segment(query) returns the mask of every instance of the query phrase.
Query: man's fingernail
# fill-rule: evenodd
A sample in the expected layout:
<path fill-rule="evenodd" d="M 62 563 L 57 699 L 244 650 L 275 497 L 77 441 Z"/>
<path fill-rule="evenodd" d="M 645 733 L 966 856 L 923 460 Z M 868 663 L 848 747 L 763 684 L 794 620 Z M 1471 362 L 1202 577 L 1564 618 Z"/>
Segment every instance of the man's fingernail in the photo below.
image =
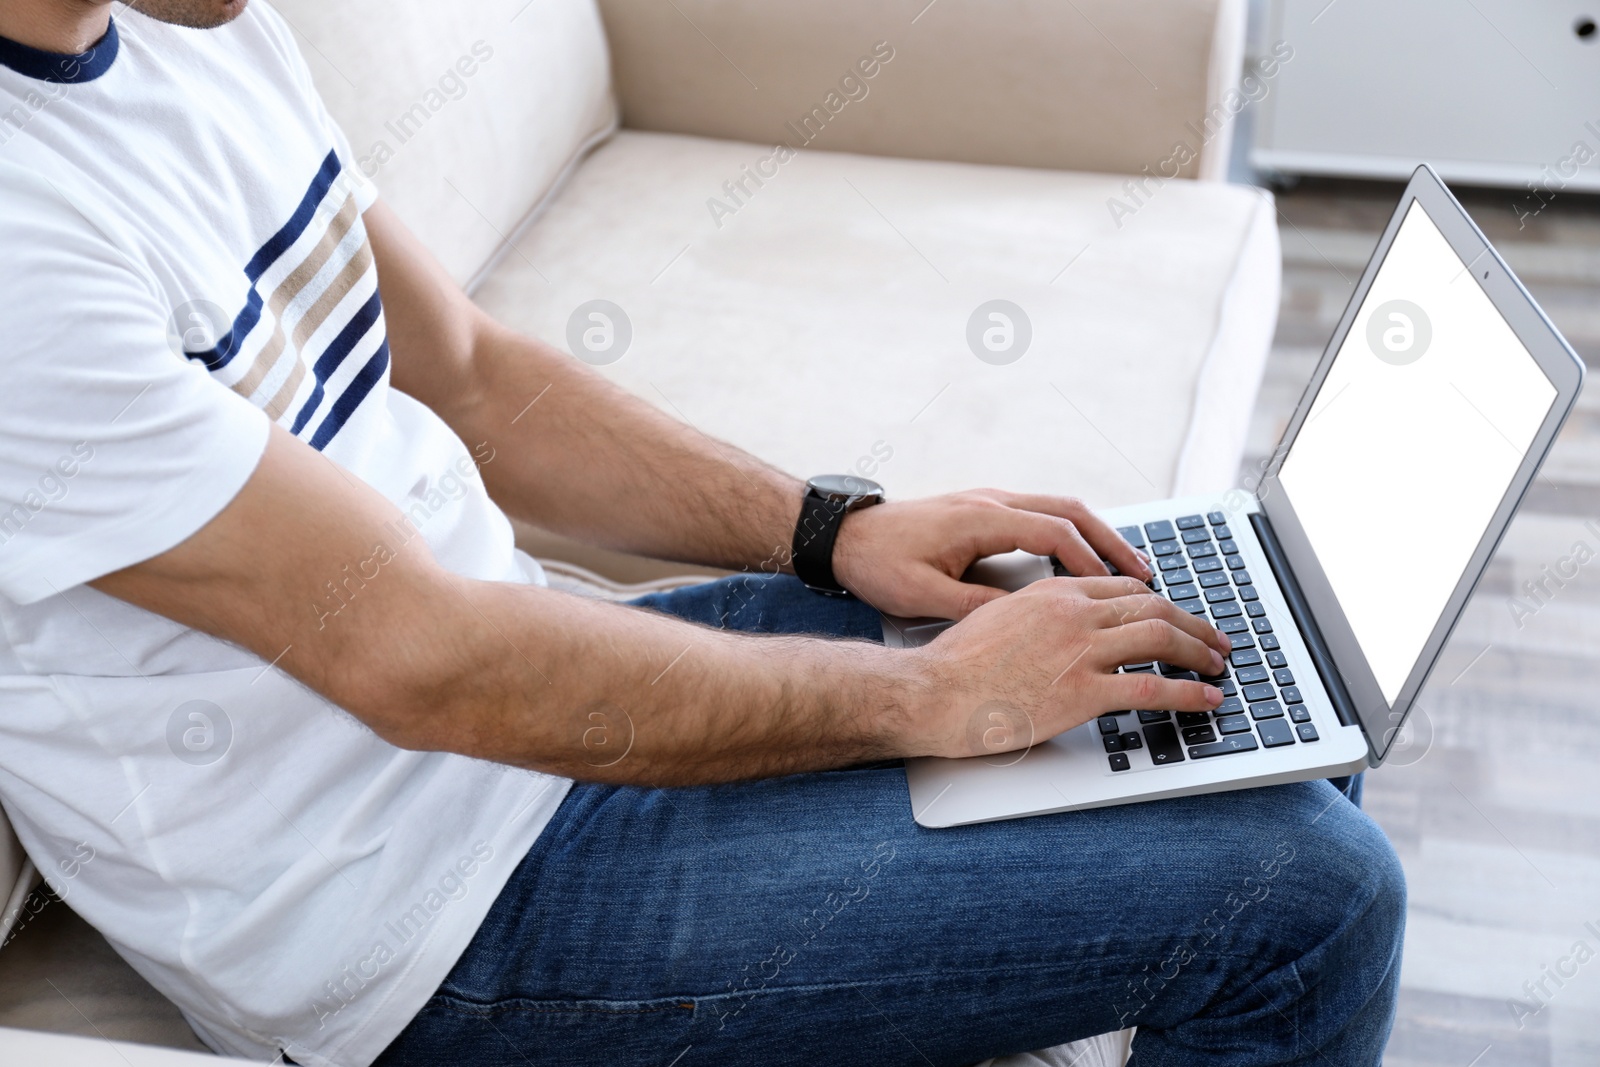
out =
<path fill-rule="evenodd" d="M 1219 652 L 1215 650 L 1211 650 L 1211 657 L 1213 669 L 1213 673 L 1221 673 L 1224 661 Z"/>
<path fill-rule="evenodd" d="M 1223 693 L 1219 688 L 1207 685 L 1205 689 L 1206 698 L 1209 704 L 1214 707 L 1220 705 L 1223 700 Z"/>

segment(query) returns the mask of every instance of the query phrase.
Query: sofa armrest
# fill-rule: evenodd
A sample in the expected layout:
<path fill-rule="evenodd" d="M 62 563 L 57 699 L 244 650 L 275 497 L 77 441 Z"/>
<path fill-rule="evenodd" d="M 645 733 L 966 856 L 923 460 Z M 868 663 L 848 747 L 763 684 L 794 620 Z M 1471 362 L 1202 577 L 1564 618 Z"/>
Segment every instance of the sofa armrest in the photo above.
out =
<path fill-rule="evenodd" d="M 820 0 L 781 4 L 758 0 L 601 0 L 624 125 L 638 129 L 893 156 L 1119 173 L 1166 169 L 1168 176 L 1223 178 L 1230 149 L 1232 117 L 1224 98 L 1240 78 L 1245 32 L 1245 0 Z M 893 56 L 867 79 L 875 47 Z M 1173 156 L 1180 142 L 1191 151 Z"/>

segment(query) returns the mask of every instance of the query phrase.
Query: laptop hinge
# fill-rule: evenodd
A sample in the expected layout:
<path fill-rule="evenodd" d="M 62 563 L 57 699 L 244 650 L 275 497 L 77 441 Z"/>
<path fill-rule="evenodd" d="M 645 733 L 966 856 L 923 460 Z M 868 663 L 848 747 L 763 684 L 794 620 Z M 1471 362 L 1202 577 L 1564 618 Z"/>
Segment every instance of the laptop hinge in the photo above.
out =
<path fill-rule="evenodd" d="M 1290 611 L 1308 648 L 1314 664 L 1342 725 L 1360 725 L 1353 703 L 1334 664 L 1331 656 L 1279 543 L 1265 514 L 1257 512 L 1250 514 L 1249 518 L 1287 602 Z"/>

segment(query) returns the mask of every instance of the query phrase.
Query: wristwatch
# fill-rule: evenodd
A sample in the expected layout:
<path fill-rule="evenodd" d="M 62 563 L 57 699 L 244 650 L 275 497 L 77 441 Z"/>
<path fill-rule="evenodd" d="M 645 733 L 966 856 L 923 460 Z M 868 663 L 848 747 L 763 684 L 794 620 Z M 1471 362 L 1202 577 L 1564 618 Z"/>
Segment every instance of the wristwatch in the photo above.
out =
<path fill-rule="evenodd" d="M 791 560 L 795 574 L 812 591 L 833 596 L 850 595 L 835 579 L 832 563 L 833 550 L 839 529 L 846 515 L 853 511 L 884 502 L 884 489 L 873 481 L 854 475 L 821 475 L 810 479 L 793 538 Z"/>

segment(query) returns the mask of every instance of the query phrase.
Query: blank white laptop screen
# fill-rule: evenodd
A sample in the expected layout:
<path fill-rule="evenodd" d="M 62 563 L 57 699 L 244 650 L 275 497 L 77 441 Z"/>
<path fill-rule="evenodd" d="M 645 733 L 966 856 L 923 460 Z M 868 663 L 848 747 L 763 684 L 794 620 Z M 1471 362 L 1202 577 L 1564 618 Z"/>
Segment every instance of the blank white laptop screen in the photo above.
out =
<path fill-rule="evenodd" d="M 1279 472 L 1279 479 L 1387 700 L 1393 705 L 1558 393 L 1420 205 L 1413 202 Z"/>

